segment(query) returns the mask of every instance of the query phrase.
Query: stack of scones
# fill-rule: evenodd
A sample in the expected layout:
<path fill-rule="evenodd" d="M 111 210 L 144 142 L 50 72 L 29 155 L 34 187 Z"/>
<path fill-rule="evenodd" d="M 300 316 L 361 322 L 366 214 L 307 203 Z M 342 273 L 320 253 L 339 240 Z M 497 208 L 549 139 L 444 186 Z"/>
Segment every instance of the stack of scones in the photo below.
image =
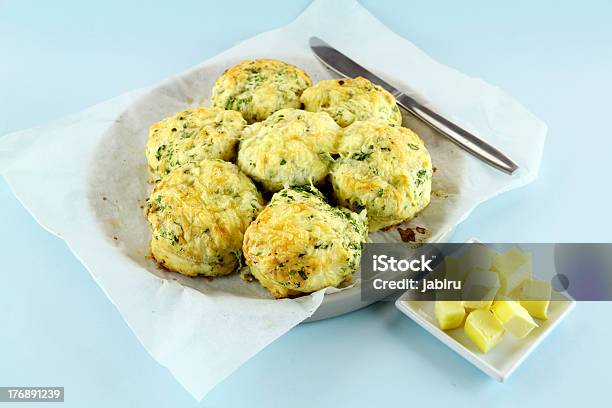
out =
<path fill-rule="evenodd" d="M 240 62 L 223 73 L 212 88 L 212 106 L 188 109 L 152 125 L 146 146 L 146 156 L 154 185 L 144 212 L 152 231 L 151 255 L 165 269 L 186 275 L 211 277 L 227 275 L 241 268 L 244 260 L 255 278 L 277 298 L 297 296 L 350 282 L 359 265 L 362 248 L 369 233 L 413 219 L 430 201 L 432 170 L 431 158 L 420 137 L 402 125 L 401 114 L 391 94 L 364 78 L 324 80 L 313 86 L 310 77 L 301 69 L 285 62 L 273 60 L 253 60 Z"/>

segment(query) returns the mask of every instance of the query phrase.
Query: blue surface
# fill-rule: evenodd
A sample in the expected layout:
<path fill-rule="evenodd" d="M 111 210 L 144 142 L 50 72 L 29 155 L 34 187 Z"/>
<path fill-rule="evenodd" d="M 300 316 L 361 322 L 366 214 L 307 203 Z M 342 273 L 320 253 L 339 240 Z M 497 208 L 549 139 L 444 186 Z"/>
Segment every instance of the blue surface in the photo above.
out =
<path fill-rule="evenodd" d="M 41 229 L 19 204 L 2 179 L 0 183 L 0 244 L 2 260 L 0 291 L 0 386 L 55 385 L 66 386 L 66 407 L 142 406 L 169 407 L 266 406 L 289 405 L 293 407 L 397 405 L 504 406 L 565 406 L 607 401 L 611 382 L 609 378 L 612 304 L 582 303 L 505 384 L 495 383 L 395 310 L 392 304 L 379 304 L 337 319 L 300 326 L 265 349 L 197 404 L 172 376 L 146 353 L 94 281 L 61 241 Z M 502 87 L 548 123 L 549 131 L 540 178 L 534 183 L 482 205 L 456 230 L 455 242 L 474 236 L 489 242 L 502 241 L 609 242 L 612 232 L 610 166 L 612 143 L 609 130 L 612 60 L 612 3 L 605 1 L 569 2 L 548 1 L 478 2 L 385 2 L 369 0 L 362 3 L 383 22 L 440 61 Z M 59 1 L 52 2 L 0 1 L 0 134 L 37 125 L 138 87 L 149 85 L 191 66 L 259 32 L 288 23 L 304 9 L 308 1 L 160 2 L 158 7 L 115 0 L 95 3 Z"/>

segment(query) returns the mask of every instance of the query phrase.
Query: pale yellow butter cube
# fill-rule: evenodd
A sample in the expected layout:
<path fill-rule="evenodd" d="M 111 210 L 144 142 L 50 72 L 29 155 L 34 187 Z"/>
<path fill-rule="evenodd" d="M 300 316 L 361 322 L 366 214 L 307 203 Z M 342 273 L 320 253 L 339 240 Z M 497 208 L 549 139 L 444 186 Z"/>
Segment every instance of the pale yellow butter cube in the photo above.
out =
<path fill-rule="evenodd" d="M 464 329 L 466 334 L 483 353 L 487 353 L 490 349 L 494 347 L 502 340 L 504 332 L 504 327 L 488 309 L 477 309 L 468 314 L 465 322 Z"/>
<path fill-rule="evenodd" d="M 461 253 L 460 259 L 467 271 L 477 268 L 488 270 L 491 268 L 493 259 L 497 254 L 497 253 L 483 244 L 476 243 L 472 244 L 468 244 L 468 248 Z"/>
<path fill-rule="evenodd" d="M 499 275 L 501 286 L 498 292 L 502 295 L 507 295 L 515 290 L 526 280 L 531 279 L 532 273 L 532 264 L 531 255 L 522 251 L 515 247 L 501 254 L 494 256 L 492 264 L 492 270 L 497 272 Z"/>
<path fill-rule="evenodd" d="M 550 282 L 539 280 L 527 280 L 529 281 L 524 281 L 520 288 L 519 295 L 520 303 L 529 313 L 533 317 L 544 320 L 548 320 L 548 308 L 550 301 L 552 289 Z"/>
<path fill-rule="evenodd" d="M 462 323 L 465 316 L 465 310 L 461 301 L 436 301 L 434 309 L 435 315 L 439 323 L 439 327 L 443 330 L 453 329 L 459 327 Z"/>
<path fill-rule="evenodd" d="M 497 273 L 487 270 L 476 268 L 470 272 L 464 282 L 462 290 L 462 298 L 464 302 L 464 306 L 469 309 L 488 308 L 490 307 L 500 287 L 499 277 Z"/>
<path fill-rule="evenodd" d="M 492 265 L 493 258 L 497 253 L 484 245 L 474 243 L 476 244 L 465 244 L 465 249 L 456 256 L 449 256 L 445 257 L 446 279 L 455 280 L 464 280 L 469 272 L 474 269 L 490 270 Z"/>
<path fill-rule="evenodd" d="M 433 272 L 428 275 L 428 279 L 432 279 L 429 276 L 442 280 L 444 279 L 448 281 L 462 281 L 463 278 L 460 278 L 455 276 L 449 277 L 448 273 L 454 274 L 458 272 L 456 268 L 455 268 L 457 260 L 452 257 L 445 257 L 444 261 L 445 267 L 444 269 L 440 268 L 436 268 Z M 461 290 L 452 288 L 450 286 L 447 288 L 439 289 L 435 290 L 435 294 L 436 300 L 445 301 L 461 301 Z"/>
<path fill-rule="evenodd" d="M 444 260 L 445 266 L 445 278 L 448 280 L 461 280 L 465 279 L 467 271 L 462 267 L 460 259 L 453 256 L 446 256 Z"/>
<path fill-rule="evenodd" d="M 494 301 L 491 298 L 490 300 L 472 301 L 463 301 L 463 303 L 465 308 L 470 310 L 481 309 L 489 309 Z"/>
<path fill-rule="evenodd" d="M 462 292 L 461 290 L 453 289 L 440 289 L 435 291 L 435 296 L 437 301 L 461 301 L 462 299 Z"/>
<path fill-rule="evenodd" d="M 517 301 L 496 301 L 491 308 L 493 315 L 500 321 L 504 328 L 517 338 L 524 338 L 535 328 L 539 326 L 536 323 L 525 308 Z"/>
<path fill-rule="evenodd" d="M 516 301 L 520 300 L 520 286 L 514 290 L 510 293 L 504 295 L 498 292 L 498 294 L 495 299 L 496 300 L 516 300 Z"/>

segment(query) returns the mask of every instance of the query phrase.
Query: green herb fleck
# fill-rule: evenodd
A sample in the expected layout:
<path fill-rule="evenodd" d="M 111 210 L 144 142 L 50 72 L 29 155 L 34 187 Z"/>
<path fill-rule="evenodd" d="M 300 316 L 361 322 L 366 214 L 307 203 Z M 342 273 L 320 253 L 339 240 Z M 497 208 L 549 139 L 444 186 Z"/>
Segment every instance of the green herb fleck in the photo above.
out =
<path fill-rule="evenodd" d="M 357 152 L 359 153 L 355 153 L 350 157 L 353 159 L 359 161 L 363 161 L 367 159 L 371 156 L 372 152 Z"/>
<path fill-rule="evenodd" d="M 237 250 L 236 251 L 232 251 L 232 253 L 236 258 L 238 262 L 238 269 L 240 269 L 244 266 L 245 266 L 243 262 L 243 256 L 241 251 Z"/>
<path fill-rule="evenodd" d="M 315 249 L 325 249 L 329 248 L 332 244 L 332 242 L 317 242 L 314 246 Z"/>
<path fill-rule="evenodd" d="M 416 185 L 419 186 L 425 182 L 426 180 L 427 175 L 427 171 L 428 170 L 422 169 L 417 172 L 417 176 Z"/>
<path fill-rule="evenodd" d="M 229 96 L 227 100 L 225 105 L 225 109 L 227 110 L 231 109 L 235 101 L 235 97 L 233 96 Z"/>
<path fill-rule="evenodd" d="M 236 100 L 236 109 L 240 111 L 240 110 L 245 108 L 252 100 L 252 96 L 248 96 L 248 97 Z"/>
<path fill-rule="evenodd" d="M 157 150 L 155 156 L 158 161 L 160 161 L 164 151 L 166 147 L 166 145 L 160 145 Z"/>

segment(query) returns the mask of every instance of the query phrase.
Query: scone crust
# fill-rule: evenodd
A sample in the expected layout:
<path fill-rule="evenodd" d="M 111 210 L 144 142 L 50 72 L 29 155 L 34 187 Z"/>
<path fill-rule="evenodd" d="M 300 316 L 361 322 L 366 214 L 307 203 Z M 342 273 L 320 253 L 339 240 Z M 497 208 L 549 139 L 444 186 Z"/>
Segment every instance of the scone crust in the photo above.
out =
<path fill-rule="evenodd" d="M 334 192 L 339 204 L 356 211 L 363 209 L 367 210 L 370 231 L 374 231 L 410 220 L 430 203 L 432 168 L 431 158 L 421 138 L 411 130 L 403 127 L 394 127 L 370 121 L 356 122 L 343 130 L 338 147 L 339 156 L 332 165 L 331 180 Z"/>
<path fill-rule="evenodd" d="M 268 191 L 275 192 L 292 185 L 304 185 L 320 183 L 327 175 L 332 161 L 332 154 L 335 150 L 339 135 L 340 128 L 328 114 L 322 112 L 316 113 L 293 109 L 283 109 L 275 113 L 263 122 L 256 123 L 245 128 L 239 146 L 237 163 L 241 170 L 258 182 Z"/>
<path fill-rule="evenodd" d="M 145 209 L 145 215 L 152 229 L 151 253 L 155 260 L 166 269 L 190 276 L 202 275 L 207 276 L 219 276 L 228 274 L 237 269 L 241 262 L 241 249 L 244 232 L 263 207 L 263 200 L 252 181 L 233 164 L 219 160 L 205 160 L 199 163 L 190 163 L 173 170 L 154 187 Z"/>
<path fill-rule="evenodd" d="M 238 141 L 246 122 L 238 112 L 220 109 L 198 107 L 179 112 L 154 124 L 150 128 L 145 151 L 150 171 L 157 181 L 179 166 L 189 163 L 196 163 L 206 159 L 219 159 L 227 161 L 235 160 Z"/>
<path fill-rule="evenodd" d="M 246 262 L 255 278 L 277 298 L 310 293 L 329 286 L 335 287 L 344 281 L 350 280 L 360 261 L 362 244 L 366 241 L 367 231 L 365 212 L 358 214 L 342 208 L 333 207 L 327 203 L 321 193 L 312 186 L 302 186 L 284 189 L 274 195 L 270 203 L 247 229 L 244 239 L 243 250 Z"/>
<path fill-rule="evenodd" d="M 264 120 L 276 111 L 286 108 L 301 108 L 300 97 L 304 89 L 312 85 L 312 81 L 305 71 L 295 66 L 282 61 L 267 59 L 242 61 L 230 68 L 217 79 L 212 89 L 212 106 L 223 109 L 232 109 L 240 112 L 249 124 Z"/>
<path fill-rule="evenodd" d="M 327 112 L 340 126 L 345 127 L 356 121 L 375 121 L 392 126 L 401 126 L 402 122 L 401 113 L 393 96 L 381 87 L 362 77 L 342 79 L 323 80 L 303 92 L 301 98 L 305 110 L 316 112 Z"/>

